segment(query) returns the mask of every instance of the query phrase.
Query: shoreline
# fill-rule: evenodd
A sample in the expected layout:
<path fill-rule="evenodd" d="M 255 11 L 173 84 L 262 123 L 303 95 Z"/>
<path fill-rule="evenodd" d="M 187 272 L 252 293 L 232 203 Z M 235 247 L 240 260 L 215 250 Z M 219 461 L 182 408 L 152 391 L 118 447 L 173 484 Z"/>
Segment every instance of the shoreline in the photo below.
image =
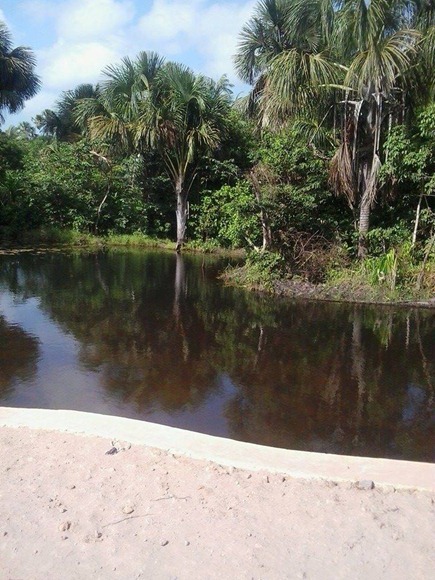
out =
<path fill-rule="evenodd" d="M 33 580 L 87 580 L 91 578 L 110 580 L 175 580 L 222 580 L 232 578 L 243 580 L 283 580 L 289 578 L 322 580 L 378 578 L 388 580 L 408 580 L 410 569 L 414 578 L 429 578 L 434 568 L 433 519 L 435 512 L 435 493 L 427 491 L 386 485 L 356 485 L 351 481 L 338 481 L 284 474 L 266 469 L 251 469 L 225 465 L 214 455 L 216 462 L 176 453 L 181 444 L 179 430 L 173 431 L 169 449 L 165 450 L 145 445 L 142 433 L 135 433 L 142 443 L 121 442 L 120 425 L 109 417 L 86 417 L 92 430 L 111 435 L 107 437 L 67 432 L 66 428 L 84 429 L 85 425 L 72 424 L 64 413 L 60 430 L 53 430 L 47 412 L 39 417 L 41 428 L 18 426 L 25 417 L 14 409 L 15 417 L 10 426 L 0 427 L 0 452 L 3 458 L 0 474 L 0 576 L 5 579 L 26 578 Z M 168 448 L 160 430 L 152 426 L 156 444 Z M 209 454 L 210 439 L 202 452 Z M 0 424 L 7 423 L 3 409 Z M 51 411 L 51 415 L 61 417 L 63 412 Z M 265 448 L 270 460 L 273 449 Z M 413 471 L 424 464 L 414 464 Z"/>
<path fill-rule="evenodd" d="M 120 440 L 197 460 L 207 461 L 233 468 L 282 474 L 306 480 L 321 480 L 345 483 L 355 483 L 362 480 L 373 481 L 376 485 L 389 486 L 396 488 L 424 490 L 435 492 L 435 464 L 430 463 L 378 458 L 339 455 L 268 447 L 209 435 L 134 419 L 76 411 L 14 408 L 0 407 L 0 427 L 17 428 L 23 427 L 51 432 L 68 433 L 78 436 L 89 436 Z"/>
<path fill-rule="evenodd" d="M 230 277 L 221 273 L 219 277 L 223 284 L 236 287 L 259 294 L 280 299 L 337 303 L 382 306 L 404 308 L 416 308 L 435 309 L 435 297 L 428 298 L 402 299 L 387 300 L 382 298 L 380 293 L 379 298 L 366 298 L 364 292 L 356 296 L 352 288 L 347 288 L 345 284 L 341 286 L 329 287 L 314 284 L 300 280 L 289 280 L 281 279 L 273 282 L 271 290 L 266 288 L 235 281 Z M 155 251 L 175 254 L 175 250 L 165 242 L 159 243 L 158 239 L 141 244 L 131 244 L 94 242 L 94 244 L 63 244 L 23 246 L 0 247 L 0 256 L 27 253 L 78 251 L 122 250 L 129 251 Z M 185 247 L 181 255 L 201 255 L 219 258 L 225 257 L 237 259 L 243 257 L 243 250 L 227 250 L 218 248 L 212 251 L 205 251 L 195 247 Z"/>

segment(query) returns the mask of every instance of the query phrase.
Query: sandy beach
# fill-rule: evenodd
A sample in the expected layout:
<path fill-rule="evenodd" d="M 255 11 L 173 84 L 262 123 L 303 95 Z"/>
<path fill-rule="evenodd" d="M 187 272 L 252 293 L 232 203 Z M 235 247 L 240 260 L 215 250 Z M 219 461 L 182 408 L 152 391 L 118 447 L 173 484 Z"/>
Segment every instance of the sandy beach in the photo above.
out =
<path fill-rule="evenodd" d="M 116 579 L 182 579 L 229 578 L 252 579 L 311 578 L 317 579 L 430 578 L 435 568 L 434 551 L 434 493 L 428 490 L 396 489 L 392 486 L 362 484 L 306 479 L 260 470 L 238 469 L 145 446 L 100 437 L 20 427 L 0 427 L 0 576 L 1 580 Z"/>

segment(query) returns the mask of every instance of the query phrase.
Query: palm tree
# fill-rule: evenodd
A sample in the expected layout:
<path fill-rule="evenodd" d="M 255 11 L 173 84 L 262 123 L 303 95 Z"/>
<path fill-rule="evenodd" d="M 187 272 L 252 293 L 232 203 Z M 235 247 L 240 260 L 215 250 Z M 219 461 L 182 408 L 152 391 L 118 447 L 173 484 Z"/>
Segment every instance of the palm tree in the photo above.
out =
<path fill-rule="evenodd" d="M 433 6 L 430 0 L 430 9 L 425 1 L 397 0 L 289 0 L 285 5 L 283 21 L 286 28 L 282 34 L 287 40 L 287 46 L 268 59 L 254 50 L 254 60 L 262 71 L 262 88 L 256 103 L 263 124 L 276 125 L 305 116 L 327 119 L 331 96 L 335 96 L 335 106 L 341 113 L 341 127 L 338 135 L 340 144 L 331 164 L 331 182 L 336 192 L 346 196 L 353 210 L 357 213 L 359 235 L 358 255 L 364 258 L 371 210 L 379 192 L 378 179 L 384 137 L 394 123 L 403 121 L 407 102 L 415 85 L 417 55 L 421 52 L 420 33 L 411 27 L 418 17 L 427 26 L 428 19 L 433 23 Z M 426 42 L 427 61 L 433 61 L 433 37 L 428 50 Z M 256 69 L 252 62 L 245 61 L 245 72 Z M 241 44 L 237 62 L 246 51 Z M 242 33 L 242 44 L 246 39 L 246 29 Z"/>
<path fill-rule="evenodd" d="M 367 237 L 371 211 L 379 193 L 378 177 L 383 155 L 382 146 L 386 135 L 393 124 L 404 120 L 406 103 L 412 89 L 407 82 L 407 75 L 411 73 L 418 48 L 419 33 L 409 27 L 408 12 L 412 2 L 404 0 L 373 0 L 367 4 L 362 0 L 346 0 L 337 16 L 335 40 L 347 66 L 344 82 L 345 87 L 342 102 L 342 116 L 341 143 L 331 163 L 331 182 L 337 192 L 345 194 L 350 204 L 358 213 L 358 256 L 363 259 L 367 253 Z"/>
<path fill-rule="evenodd" d="M 313 118 L 307 109 L 319 108 L 319 92 L 315 93 L 315 88 L 338 80 L 339 67 L 330 60 L 327 48 L 327 42 L 331 35 L 334 13 L 330 0 L 261 0 L 257 5 L 254 15 L 242 30 L 235 60 L 236 69 L 240 78 L 254 86 L 251 92 L 238 106 L 257 118 L 260 127 L 279 127 L 285 124 L 293 116 Z"/>
<path fill-rule="evenodd" d="M 15 126 L 10 126 L 5 132 L 6 135 L 15 139 L 30 141 L 36 137 L 36 130 L 34 126 L 29 122 L 23 121 L 19 125 Z"/>
<path fill-rule="evenodd" d="M 197 164 L 201 156 L 217 149 L 225 132 L 226 121 L 230 107 L 230 86 L 225 76 L 217 83 L 206 77 L 194 74 L 188 67 L 175 63 L 167 63 L 161 70 L 156 78 L 152 99 L 141 102 L 141 113 L 137 127 L 136 138 L 137 142 L 145 141 L 150 147 L 157 148 L 173 186 L 176 199 L 177 240 L 176 251 L 180 251 L 185 239 L 188 214 L 188 197 L 191 186 L 197 175 Z"/>
<path fill-rule="evenodd" d="M 82 133 L 82 129 L 76 121 L 74 114 L 74 110 L 78 102 L 83 99 L 87 99 L 98 98 L 99 92 L 99 87 L 91 84 L 81 84 L 74 89 L 63 92 L 54 110 L 46 109 L 41 113 L 35 116 L 34 121 L 37 128 L 45 135 L 54 137 L 59 140 L 64 141 L 73 141 L 79 139 Z"/>
<path fill-rule="evenodd" d="M 50 109 L 44 109 L 41 113 L 37 114 L 33 119 L 36 127 L 43 135 L 51 137 L 57 137 L 59 129 L 62 125 L 62 121 L 54 110 Z"/>
<path fill-rule="evenodd" d="M 196 166 L 200 155 L 216 148 L 219 144 L 224 131 L 225 119 L 229 109 L 229 85 L 226 78 L 217 83 L 202 76 L 194 74 L 190 69 L 176 63 L 166 63 L 155 53 L 141 52 L 135 60 L 124 58 L 120 65 L 107 67 L 103 72 L 107 78 L 102 82 L 99 95 L 95 98 L 79 100 L 75 108 L 75 118 L 80 125 L 86 128 L 90 138 L 101 142 L 113 152 L 142 154 L 146 149 L 157 150 L 160 155 L 167 173 L 173 185 L 176 198 L 177 238 L 177 252 L 184 242 L 188 212 L 187 197 L 196 174 Z"/>
<path fill-rule="evenodd" d="M 74 111 L 76 121 L 89 136 L 93 140 L 98 140 L 105 144 L 107 148 L 116 153 L 131 153 L 139 150 L 135 142 L 136 126 L 139 116 L 139 105 L 150 99 L 154 89 L 154 81 L 165 60 L 153 52 L 141 52 L 134 61 L 127 57 L 122 60 L 121 65 L 111 65 L 102 70 L 106 78 L 100 85 L 98 94 L 77 101 Z"/>
<path fill-rule="evenodd" d="M 10 33 L 6 25 L 0 21 L 0 123 L 4 122 L 4 118 L 2 114 L 2 109 L 10 113 L 15 113 L 23 108 L 25 101 L 35 96 L 40 87 L 40 81 L 38 77 L 35 73 L 35 67 L 36 61 L 33 53 L 29 48 L 23 47 L 12 48 L 12 41 Z"/>
<path fill-rule="evenodd" d="M 420 97 L 418 104 L 424 105 L 434 101 L 435 97 L 435 0 L 419 0 L 415 2 L 415 9 L 412 15 L 412 22 L 414 26 L 421 34 L 421 39 L 419 45 L 418 59 L 415 64 L 415 72 L 413 79 L 416 94 Z"/>
<path fill-rule="evenodd" d="M 258 104 L 261 99 L 263 90 L 267 79 L 267 70 L 273 58 L 291 47 L 290 32 L 286 25 L 286 10 L 287 4 L 286 0 L 260 0 L 255 8 L 254 15 L 242 29 L 237 53 L 234 59 L 236 71 L 241 80 L 253 86 L 249 95 L 245 98 L 241 99 L 238 105 L 252 116 L 258 116 Z"/>

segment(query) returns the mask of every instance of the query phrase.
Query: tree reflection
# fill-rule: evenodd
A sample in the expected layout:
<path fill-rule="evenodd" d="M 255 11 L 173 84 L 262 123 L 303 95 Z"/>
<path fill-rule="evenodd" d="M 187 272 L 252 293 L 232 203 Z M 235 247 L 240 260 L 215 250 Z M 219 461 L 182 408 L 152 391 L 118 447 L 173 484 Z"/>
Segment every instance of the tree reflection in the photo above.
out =
<path fill-rule="evenodd" d="M 99 254 L 27 256 L 4 269 L 2 275 L 16 294 L 39 296 L 44 311 L 81 343 L 80 366 L 99 373 L 101 383 L 111 399 L 130 404 L 145 417 L 157 409 L 170 413 L 189 412 L 195 430 L 195 411 L 213 397 L 225 396 L 223 421 L 230 437 L 269 445 L 329 452 L 377 455 L 430 460 L 433 436 L 434 364 L 432 349 L 435 339 L 432 311 L 368 306 L 288 302 L 248 293 L 216 284 L 214 276 L 221 265 L 182 255 L 124 252 L 111 254 Z M 234 386 L 230 394 L 221 392 L 219 377 L 227 375 Z"/>
<path fill-rule="evenodd" d="M 4 317 L 0 315 L 0 401 L 7 401 L 17 382 L 20 381 L 30 381 L 36 372 L 39 350 L 38 340 L 24 331 L 23 329 L 16 325 L 9 324 Z"/>
<path fill-rule="evenodd" d="M 262 360 L 258 364 L 258 352 L 252 351 L 250 359 L 245 359 L 244 367 L 239 366 L 236 380 L 240 393 L 227 405 L 227 416 L 232 427 L 232 436 L 239 439 L 293 448 L 335 453 L 381 455 L 427 460 L 433 460 L 433 392 L 429 378 L 434 376 L 433 362 L 424 369 L 419 346 L 420 342 L 428 347 L 434 339 L 431 313 L 415 310 L 412 318 L 419 321 L 420 331 L 410 338 L 407 352 L 403 348 L 403 333 L 406 327 L 401 311 L 394 311 L 392 337 L 387 347 L 376 339 L 377 328 L 372 325 L 373 308 L 367 307 L 339 308 L 333 316 L 334 307 L 329 314 L 330 327 L 327 332 L 313 309 L 308 305 L 294 308 L 295 314 L 299 309 L 301 325 L 293 318 L 285 334 L 273 331 L 261 352 Z M 403 414 L 409 403 L 409 393 L 411 384 L 418 385 L 419 395 L 416 411 L 408 422 L 403 422 Z M 384 314 L 377 312 L 376 325 L 391 324 L 391 311 L 384 310 Z"/>

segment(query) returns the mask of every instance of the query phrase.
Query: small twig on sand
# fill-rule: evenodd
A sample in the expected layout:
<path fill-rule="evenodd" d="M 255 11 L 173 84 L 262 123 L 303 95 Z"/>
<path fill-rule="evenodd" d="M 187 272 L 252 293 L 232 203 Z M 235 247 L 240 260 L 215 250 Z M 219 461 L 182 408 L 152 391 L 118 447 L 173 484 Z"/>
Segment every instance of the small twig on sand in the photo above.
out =
<path fill-rule="evenodd" d="M 120 520 L 103 525 L 102 528 L 105 528 L 109 526 L 118 524 L 123 522 L 124 521 L 132 519 L 137 518 L 152 516 L 153 515 L 149 513 L 147 514 L 141 515 L 137 515 L 126 517 Z"/>
<path fill-rule="evenodd" d="M 159 501 L 163 500 L 172 499 L 184 500 L 191 499 L 191 496 L 181 497 L 170 495 L 171 496 L 166 496 L 155 499 L 151 499 L 151 501 Z"/>

